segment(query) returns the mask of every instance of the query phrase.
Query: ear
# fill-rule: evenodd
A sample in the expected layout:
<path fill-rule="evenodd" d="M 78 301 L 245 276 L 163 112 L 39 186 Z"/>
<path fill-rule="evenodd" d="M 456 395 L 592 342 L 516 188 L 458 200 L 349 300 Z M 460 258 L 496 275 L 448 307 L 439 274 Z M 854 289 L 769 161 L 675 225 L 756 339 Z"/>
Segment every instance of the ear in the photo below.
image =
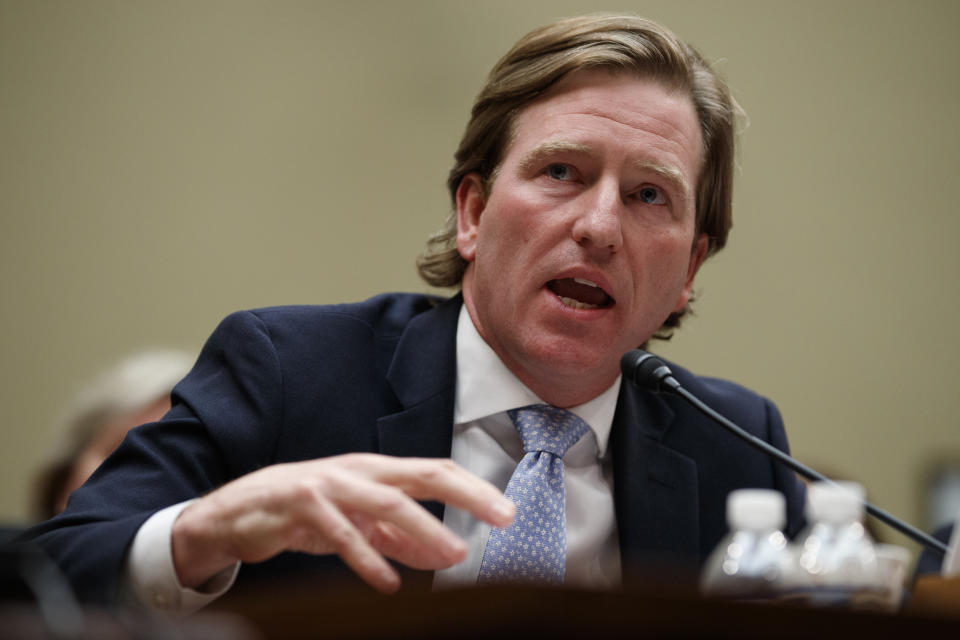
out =
<path fill-rule="evenodd" d="M 692 295 L 694 280 L 697 272 L 706 257 L 709 246 L 709 237 L 705 234 L 701 233 L 693 247 L 688 265 L 688 270 L 685 284 L 677 303 L 673 311 L 678 312 L 682 311 L 689 301 Z"/>
<path fill-rule="evenodd" d="M 481 177 L 476 173 L 469 173 L 461 180 L 456 193 L 457 219 L 457 247 L 461 257 L 468 262 L 473 262 L 476 255 L 476 247 L 480 218 L 486 204 L 486 198 Z"/>

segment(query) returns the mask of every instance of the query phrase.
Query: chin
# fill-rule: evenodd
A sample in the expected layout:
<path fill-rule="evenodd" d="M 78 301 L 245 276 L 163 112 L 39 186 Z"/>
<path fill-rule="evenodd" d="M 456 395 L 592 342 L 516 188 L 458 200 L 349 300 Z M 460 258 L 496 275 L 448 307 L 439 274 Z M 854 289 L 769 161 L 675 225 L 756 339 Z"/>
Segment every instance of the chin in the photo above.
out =
<path fill-rule="evenodd" d="M 540 349 L 536 359 L 544 371 L 554 375 L 567 376 L 579 376 L 596 375 L 602 373 L 615 376 L 619 366 L 619 361 L 622 353 L 613 354 L 610 348 L 604 349 L 592 348 L 581 343 L 573 344 L 561 340 L 545 346 Z"/>

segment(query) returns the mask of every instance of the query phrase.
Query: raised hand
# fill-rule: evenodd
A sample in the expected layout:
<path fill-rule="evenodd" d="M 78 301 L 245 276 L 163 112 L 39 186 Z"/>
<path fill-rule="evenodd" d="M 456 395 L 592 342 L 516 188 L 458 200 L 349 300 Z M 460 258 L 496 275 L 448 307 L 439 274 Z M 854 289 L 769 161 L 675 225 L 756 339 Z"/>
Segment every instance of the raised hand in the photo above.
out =
<path fill-rule="evenodd" d="M 415 501 L 437 500 L 472 513 L 475 517 L 502 528 L 513 520 L 514 506 L 493 486 L 447 459 L 407 458 L 358 453 L 303 462 L 273 465 L 236 479 L 190 505 L 179 516 L 172 530 L 172 550 L 175 569 L 182 586 L 195 588 L 235 562 L 260 562 L 288 549 L 316 554 L 336 553 L 359 576 L 379 591 L 388 593 L 400 588 L 400 578 L 385 556 L 417 569 L 443 569 L 464 560 L 467 550 L 464 542 Z"/>

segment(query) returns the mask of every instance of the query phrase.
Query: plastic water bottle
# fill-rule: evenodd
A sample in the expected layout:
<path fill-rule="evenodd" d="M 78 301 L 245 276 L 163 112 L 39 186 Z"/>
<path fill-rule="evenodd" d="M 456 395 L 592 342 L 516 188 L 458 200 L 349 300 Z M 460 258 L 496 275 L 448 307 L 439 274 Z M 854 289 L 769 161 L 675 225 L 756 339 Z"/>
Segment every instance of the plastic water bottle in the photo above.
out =
<path fill-rule="evenodd" d="M 779 597 L 790 584 L 794 559 L 785 536 L 781 530 L 785 523 L 785 497 L 777 491 L 760 489 L 742 489 L 730 493 L 727 500 L 727 520 L 730 531 L 707 560 L 701 579 L 701 589 L 706 595 L 740 599 L 769 599 Z"/>
<path fill-rule="evenodd" d="M 805 575 L 810 586 L 807 599 L 814 605 L 841 606 L 855 608 L 875 608 L 882 597 L 883 587 L 875 545 L 863 525 L 865 492 L 862 486 L 855 483 L 813 483 L 808 488 L 808 499 L 806 511 L 808 527 L 798 538 L 796 550 L 796 563 L 801 573 Z"/>

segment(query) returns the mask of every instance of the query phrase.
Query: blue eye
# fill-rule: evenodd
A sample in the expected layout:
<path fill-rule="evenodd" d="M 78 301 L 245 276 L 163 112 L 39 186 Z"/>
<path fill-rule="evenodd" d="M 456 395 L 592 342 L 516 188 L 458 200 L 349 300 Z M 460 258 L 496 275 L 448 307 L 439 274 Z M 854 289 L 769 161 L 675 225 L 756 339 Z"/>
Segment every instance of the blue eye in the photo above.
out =
<path fill-rule="evenodd" d="M 554 179 L 559 180 L 570 180 L 570 169 L 567 165 L 561 164 L 550 164 L 547 170 L 549 176 Z"/>
<path fill-rule="evenodd" d="M 666 200 L 665 197 L 657 187 L 647 186 L 640 189 L 637 193 L 639 199 L 646 204 L 665 204 Z"/>

